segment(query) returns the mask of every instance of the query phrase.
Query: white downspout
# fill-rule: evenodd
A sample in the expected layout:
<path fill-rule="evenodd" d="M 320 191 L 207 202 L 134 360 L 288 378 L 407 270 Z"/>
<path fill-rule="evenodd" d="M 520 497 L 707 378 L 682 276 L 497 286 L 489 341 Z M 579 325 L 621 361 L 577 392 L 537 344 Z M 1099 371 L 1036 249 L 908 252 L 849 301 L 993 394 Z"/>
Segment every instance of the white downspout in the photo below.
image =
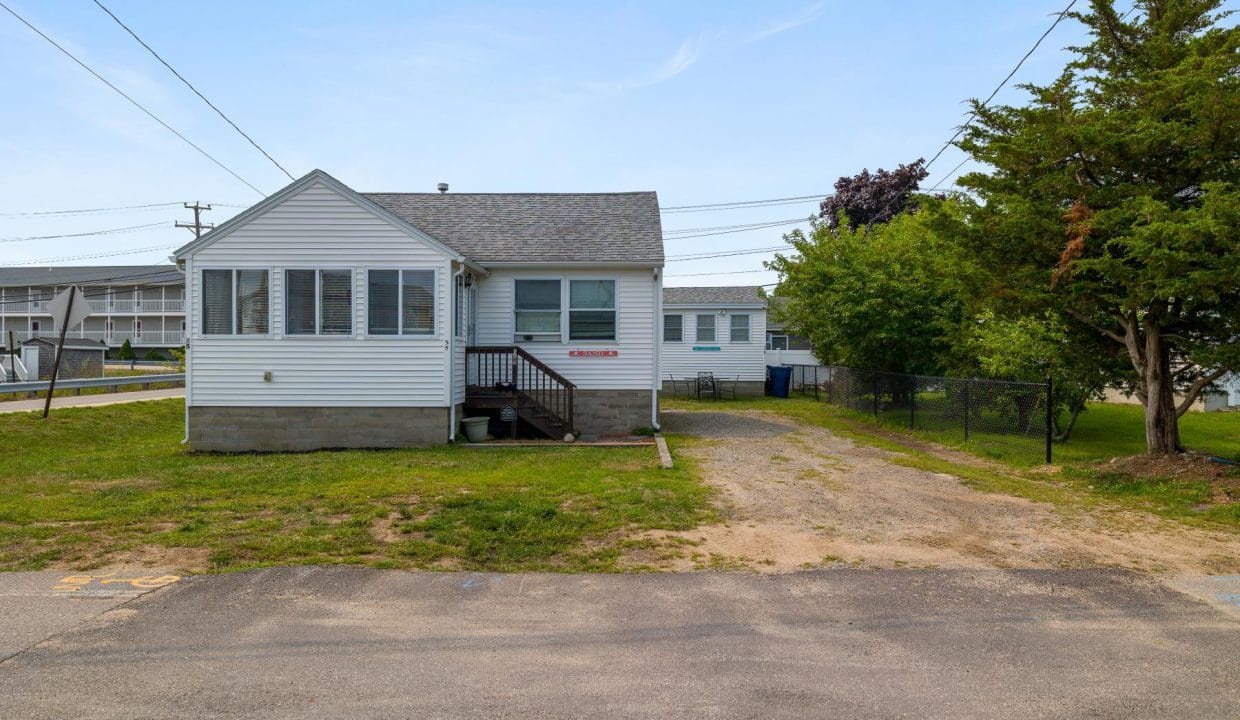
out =
<path fill-rule="evenodd" d="M 190 438 L 190 416 L 189 409 L 190 405 L 191 389 L 190 385 L 191 381 L 190 343 L 189 339 L 193 324 L 190 304 L 192 275 L 190 262 L 187 258 L 183 265 L 172 258 L 178 267 L 185 275 L 185 290 L 183 300 L 183 309 L 186 319 L 186 330 L 183 337 L 185 352 L 184 360 L 185 368 L 185 383 L 184 426 L 185 430 L 184 437 L 180 444 L 185 445 L 189 444 Z"/>
<path fill-rule="evenodd" d="M 450 425 L 448 443 L 455 443 L 456 428 L 457 424 L 456 415 L 455 379 L 454 374 L 455 353 L 454 349 L 455 339 L 454 315 L 456 311 L 456 298 L 457 278 L 465 272 L 465 266 L 462 259 L 459 269 L 452 273 L 450 282 L 449 305 L 447 328 L 448 369 L 447 378 L 448 382 L 449 412 Z"/>
<path fill-rule="evenodd" d="M 652 344 L 654 356 L 652 365 L 653 369 L 652 386 L 651 419 L 651 426 L 656 430 L 661 430 L 658 416 L 660 379 L 661 375 L 661 348 L 662 332 L 661 328 L 662 314 L 662 274 L 660 268 L 654 268 L 654 296 L 652 325 L 653 331 Z"/>

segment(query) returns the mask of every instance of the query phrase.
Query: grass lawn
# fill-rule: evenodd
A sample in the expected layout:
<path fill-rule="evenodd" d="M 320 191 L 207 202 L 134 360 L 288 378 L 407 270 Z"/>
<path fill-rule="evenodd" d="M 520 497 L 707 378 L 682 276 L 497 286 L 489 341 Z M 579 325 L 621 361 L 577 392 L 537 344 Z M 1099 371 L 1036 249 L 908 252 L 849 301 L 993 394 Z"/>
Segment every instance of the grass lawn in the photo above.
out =
<path fill-rule="evenodd" d="M 795 398 L 784 400 L 770 398 L 719 402 L 719 409 L 759 409 L 823 427 L 847 437 L 899 453 L 893 462 L 930 471 L 954 474 L 980 489 L 1009 493 L 1034 500 L 1081 507 L 1105 500 L 1154 512 L 1175 519 L 1240 528 L 1240 468 L 1210 465 L 1206 468 L 1219 474 L 1217 478 L 1138 474 L 1107 462 L 1110 458 L 1138 455 L 1145 451 L 1142 409 L 1137 406 L 1106 404 L 1093 405 L 1081 417 L 1069 442 L 1054 445 L 1055 464 L 1061 471 L 1053 475 L 1031 461 L 1028 450 L 1009 443 L 963 444 L 958 437 L 942 433 L 910 432 L 906 428 L 875 421 L 873 416 L 812 400 Z M 1232 459 L 1240 459 L 1240 413 L 1189 413 L 1181 418 L 1181 438 L 1188 447 Z M 999 468 L 951 461 L 918 445 L 912 438 L 922 438 L 966 450 L 1004 464 Z M 677 400 L 665 403 L 665 407 L 695 409 L 711 407 L 714 403 Z"/>
<path fill-rule="evenodd" d="M 89 408 L 62 408 L 44 422 L 37 413 L 0 414 L 0 569 L 81 568 L 147 560 L 185 569 L 229 570 L 270 564 L 355 563 L 381 567 L 451 568 L 496 571 L 541 570 L 616 570 L 625 531 L 648 529 L 684 530 L 712 520 L 709 489 L 697 480 L 693 467 L 679 459 L 674 470 L 659 470 L 655 448 L 560 447 L 483 450 L 444 446 L 430 449 L 233 455 L 192 454 L 179 444 L 183 434 L 183 401 L 169 400 Z"/>

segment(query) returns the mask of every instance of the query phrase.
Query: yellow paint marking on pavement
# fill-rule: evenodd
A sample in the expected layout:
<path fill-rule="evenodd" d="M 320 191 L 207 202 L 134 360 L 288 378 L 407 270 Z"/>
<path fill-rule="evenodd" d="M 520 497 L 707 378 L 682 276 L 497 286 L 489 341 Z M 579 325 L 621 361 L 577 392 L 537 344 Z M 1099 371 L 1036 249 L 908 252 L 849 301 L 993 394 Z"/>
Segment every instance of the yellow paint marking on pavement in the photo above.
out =
<path fill-rule="evenodd" d="M 96 593 L 103 592 L 103 586 L 121 584 L 137 590 L 147 590 L 156 589 L 179 581 L 181 576 L 168 574 L 162 575 L 146 575 L 130 577 L 116 577 L 114 572 L 103 575 L 70 575 L 63 577 L 52 587 L 53 591 L 64 593 L 80 593 L 85 589 L 89 594 L 92 590 Z M 98 585 L 97 589 L 92 588 L 92 584 Z"/>

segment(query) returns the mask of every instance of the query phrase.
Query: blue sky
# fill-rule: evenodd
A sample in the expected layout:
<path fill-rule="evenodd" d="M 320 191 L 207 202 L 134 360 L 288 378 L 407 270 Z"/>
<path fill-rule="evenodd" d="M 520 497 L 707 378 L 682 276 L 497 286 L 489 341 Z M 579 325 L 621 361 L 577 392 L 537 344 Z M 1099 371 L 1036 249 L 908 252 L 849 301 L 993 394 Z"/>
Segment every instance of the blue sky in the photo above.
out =
<path fill-rule="evenodd" d="M 1066 0 L 915 2 L 908 0 L 734 3 L 669 2 L 493 4 L 462 2 L 217 2 L 209 3 L 102 1 L 296 176 L 319 167 L 361 191 L 432 191 L 443 180 L 456 191 L 590 191 L 657 190 L 664 207 L 827 193 L 837 177 L 931 156 L 965 118 L 966 98 L 987 95 L 1049 25 Z M 164 223 L 158 227 L 100 236 L 0 243 L 0 265 L 181 244 L 190 236 L 170 223 L 190 217 L 181 207 L 63 216 L 17 216 L 5 213 L 193 201 L 248 205 L 261 197 L 176 139 L 10 16 L 0 10 L 0 62 L 5 80 L 0 115 L 0 240 Z M 273 193 L 289 181 L 89 0 L 5 0 L 11 7 L 261 190 Z M 668 264 L 667 285 L 770 284 L 774 273 L 755 272 L 764 254 Z M 816 202 L 768 208 L 664 215 L 666 231 L 807 217 Z M 1043 82 L 1055 76 L 1067 58 L 1062 48 L 1084 39 L 1079 24 L 1065 20 L 1021 70 L 1015 82 Z M 774 246 L 790 226 L 666 242 L 668 255 Z M 50 264 L 121 264 L 159 262 L 167 249 L 100 258 L 57 261 Z M 931 185 L 964 157 L 952 148 L 931 168 Z M 206 217 L 218 223 L 241 209 L 221 206 Z M 1023 94 L 1012 86 L 998 100 L 1019 101 Z"/>

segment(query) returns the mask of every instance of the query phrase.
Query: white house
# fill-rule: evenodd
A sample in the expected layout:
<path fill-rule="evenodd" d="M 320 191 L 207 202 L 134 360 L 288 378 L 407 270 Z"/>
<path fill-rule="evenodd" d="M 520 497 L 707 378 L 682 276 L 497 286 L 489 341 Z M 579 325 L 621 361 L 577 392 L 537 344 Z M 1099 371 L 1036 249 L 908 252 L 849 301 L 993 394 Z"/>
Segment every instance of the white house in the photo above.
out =
<path fill-rule="evenodd" d="M 763 394 L 765 379 L 766 300 L 757 286 L 732 286 L 728 287 L 687 287 L 663 288 L 662 378 L 664 391 L 672 392 L 675 380 L 696 379 L 699 373 L 708 372 L 725 381 L 737 381 L 737 395 L 759 396 Z"/>
<path fill-rule="evenodd" d="M 195 449 L 220 451 L 409 446 L 454 440 L 462 413 L 494 413 L 510 405 L 527 424 L 557 438 L 569 433 L 610 434 L 658 424 L 659 344 L 663 247 L 656 193 L 501 194 L 441 193 L 358 193 L 318 169 L 180 249 L 173 255 L 185 274 L 189 302 L 186 405 L 187 438 Z"/>
<path fill-rule="evenodd" d="M 782 323 L 772 317 L 780 302 L 785 299 L 779 296 L 769 297 L 768 307 L 766 342 L 766 356 L 765 360 L 767 365 L 817 365 L 819 362 L 810 343 L 807 339 L 787 331 Z"/>

